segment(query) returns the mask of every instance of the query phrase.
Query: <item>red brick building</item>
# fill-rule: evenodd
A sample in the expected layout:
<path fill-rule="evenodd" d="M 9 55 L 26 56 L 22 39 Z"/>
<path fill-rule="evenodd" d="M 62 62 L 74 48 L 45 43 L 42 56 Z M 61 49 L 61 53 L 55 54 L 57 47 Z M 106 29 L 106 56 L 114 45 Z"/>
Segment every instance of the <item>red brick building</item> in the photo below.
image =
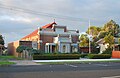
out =
<path fill-rule="evenodd" d="M 77 30 L 68 30 L 66 26 L 57 25 L 55 22 L 48 24 L 37 29 L 28 35 L 19 40 L 19 42 L 23 41 L 23 43 L 24 44 L 26 45 L 26 43 L 24 43 L 25 40 L 27 43 L 27 41 L 31 41 L 31 44 L 32 48 L 39 49 L 47 53 L 49 53 L 58 52 L 63 53 L 78 52 L 78 48 L 79 36 L 79 31 Z M 11 45 L 15 44 L 14 42 L 12 43 L 11 44 Z M 10 43 L 8 46 L 9 47 L 10 47 Z M 22 44 L 18 44 L 20 45 Z M 13 45 L 15 46 L 17 45 Z"/>

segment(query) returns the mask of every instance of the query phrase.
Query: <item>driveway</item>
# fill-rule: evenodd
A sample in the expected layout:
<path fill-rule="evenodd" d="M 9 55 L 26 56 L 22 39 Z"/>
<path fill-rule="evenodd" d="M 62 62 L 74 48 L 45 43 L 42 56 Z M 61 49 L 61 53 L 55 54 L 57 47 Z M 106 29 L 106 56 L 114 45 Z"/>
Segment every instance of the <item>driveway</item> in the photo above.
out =
<path fill-rule="evenodd" d="M 29 60 L 13 60 L 9 62 L 15 62 L 16 64 L 14 65 L 40 65 L 40 64 L 33 62 L 35 61 Z"/>

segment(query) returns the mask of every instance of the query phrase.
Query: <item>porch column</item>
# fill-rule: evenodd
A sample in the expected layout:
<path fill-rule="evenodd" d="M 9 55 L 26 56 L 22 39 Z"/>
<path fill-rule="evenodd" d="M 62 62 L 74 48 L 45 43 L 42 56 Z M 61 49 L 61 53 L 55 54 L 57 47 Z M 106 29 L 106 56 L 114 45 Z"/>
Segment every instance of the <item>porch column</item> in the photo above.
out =
<path fill-rule="evenodd" d="M 45 53 L 47 53 L 47 45 L 45 45 Z"/>
<path fill-rule="evenodd" d="M 48 54 L 49 52 L 49 43 L 48 45 Z"/>
<path fill-rule="evenodd" d="M 52 53 L 52 45 L 50 45 L 50 53 Z"/>

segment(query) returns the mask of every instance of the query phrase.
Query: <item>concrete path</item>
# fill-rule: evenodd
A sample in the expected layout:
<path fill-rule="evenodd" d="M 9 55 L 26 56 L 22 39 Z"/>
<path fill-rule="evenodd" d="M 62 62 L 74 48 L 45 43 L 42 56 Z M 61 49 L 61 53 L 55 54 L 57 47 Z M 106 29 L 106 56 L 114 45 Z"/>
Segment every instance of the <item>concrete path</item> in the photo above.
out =
<path fill-rule="evenodd" d="M 13 60 L 9 62 L 15 62 L 16 64 L 14 65 L 40 65 L 40 64 L 33 62 L 35 61 L 29 60 Z"/>
<path fill-rule="evenodd" d="M 92 61 L 99 61 L 97 62 L 102 61 L 111 61 L 120 60 L 120 59 L 90 59 L 80 58 L 82 59 L 78 59 L 66 60 L 32 60 L 35 62 L 72 62 L 70 61 L 77 62 L 78 61 L 79 62 Z"/>
<path fill-rule="evenodd" d="M 13 60 L 9 62 L 15 62 L 16 64 L 14 65 L 21 65 L 25 66 L 26 65 L 41 65 L 41 64 L 37 62 L 69 62 L 74 61 L 74 62 L 78 61 L 79 62 L 92 61 L 107 61 L 120 60 L 120 59 L 73 59 L 71 60 Z"/>

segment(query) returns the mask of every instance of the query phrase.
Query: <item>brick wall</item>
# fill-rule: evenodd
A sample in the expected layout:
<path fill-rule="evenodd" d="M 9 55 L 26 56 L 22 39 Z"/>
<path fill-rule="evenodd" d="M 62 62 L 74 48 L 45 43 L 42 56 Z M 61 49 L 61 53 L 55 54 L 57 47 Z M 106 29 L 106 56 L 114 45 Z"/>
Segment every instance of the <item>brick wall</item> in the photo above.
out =
<path fill-rule="evenodd" d="M 30 41 L 15 41 L 13 42 L 8 44 L 8 54 L 13 55 L 17 57 L 18 55 L 17 51 L 16 53 L 16 48 L 21 45 L 24 46 L 26 46 L 32 48 L 32 42 Z"/>

